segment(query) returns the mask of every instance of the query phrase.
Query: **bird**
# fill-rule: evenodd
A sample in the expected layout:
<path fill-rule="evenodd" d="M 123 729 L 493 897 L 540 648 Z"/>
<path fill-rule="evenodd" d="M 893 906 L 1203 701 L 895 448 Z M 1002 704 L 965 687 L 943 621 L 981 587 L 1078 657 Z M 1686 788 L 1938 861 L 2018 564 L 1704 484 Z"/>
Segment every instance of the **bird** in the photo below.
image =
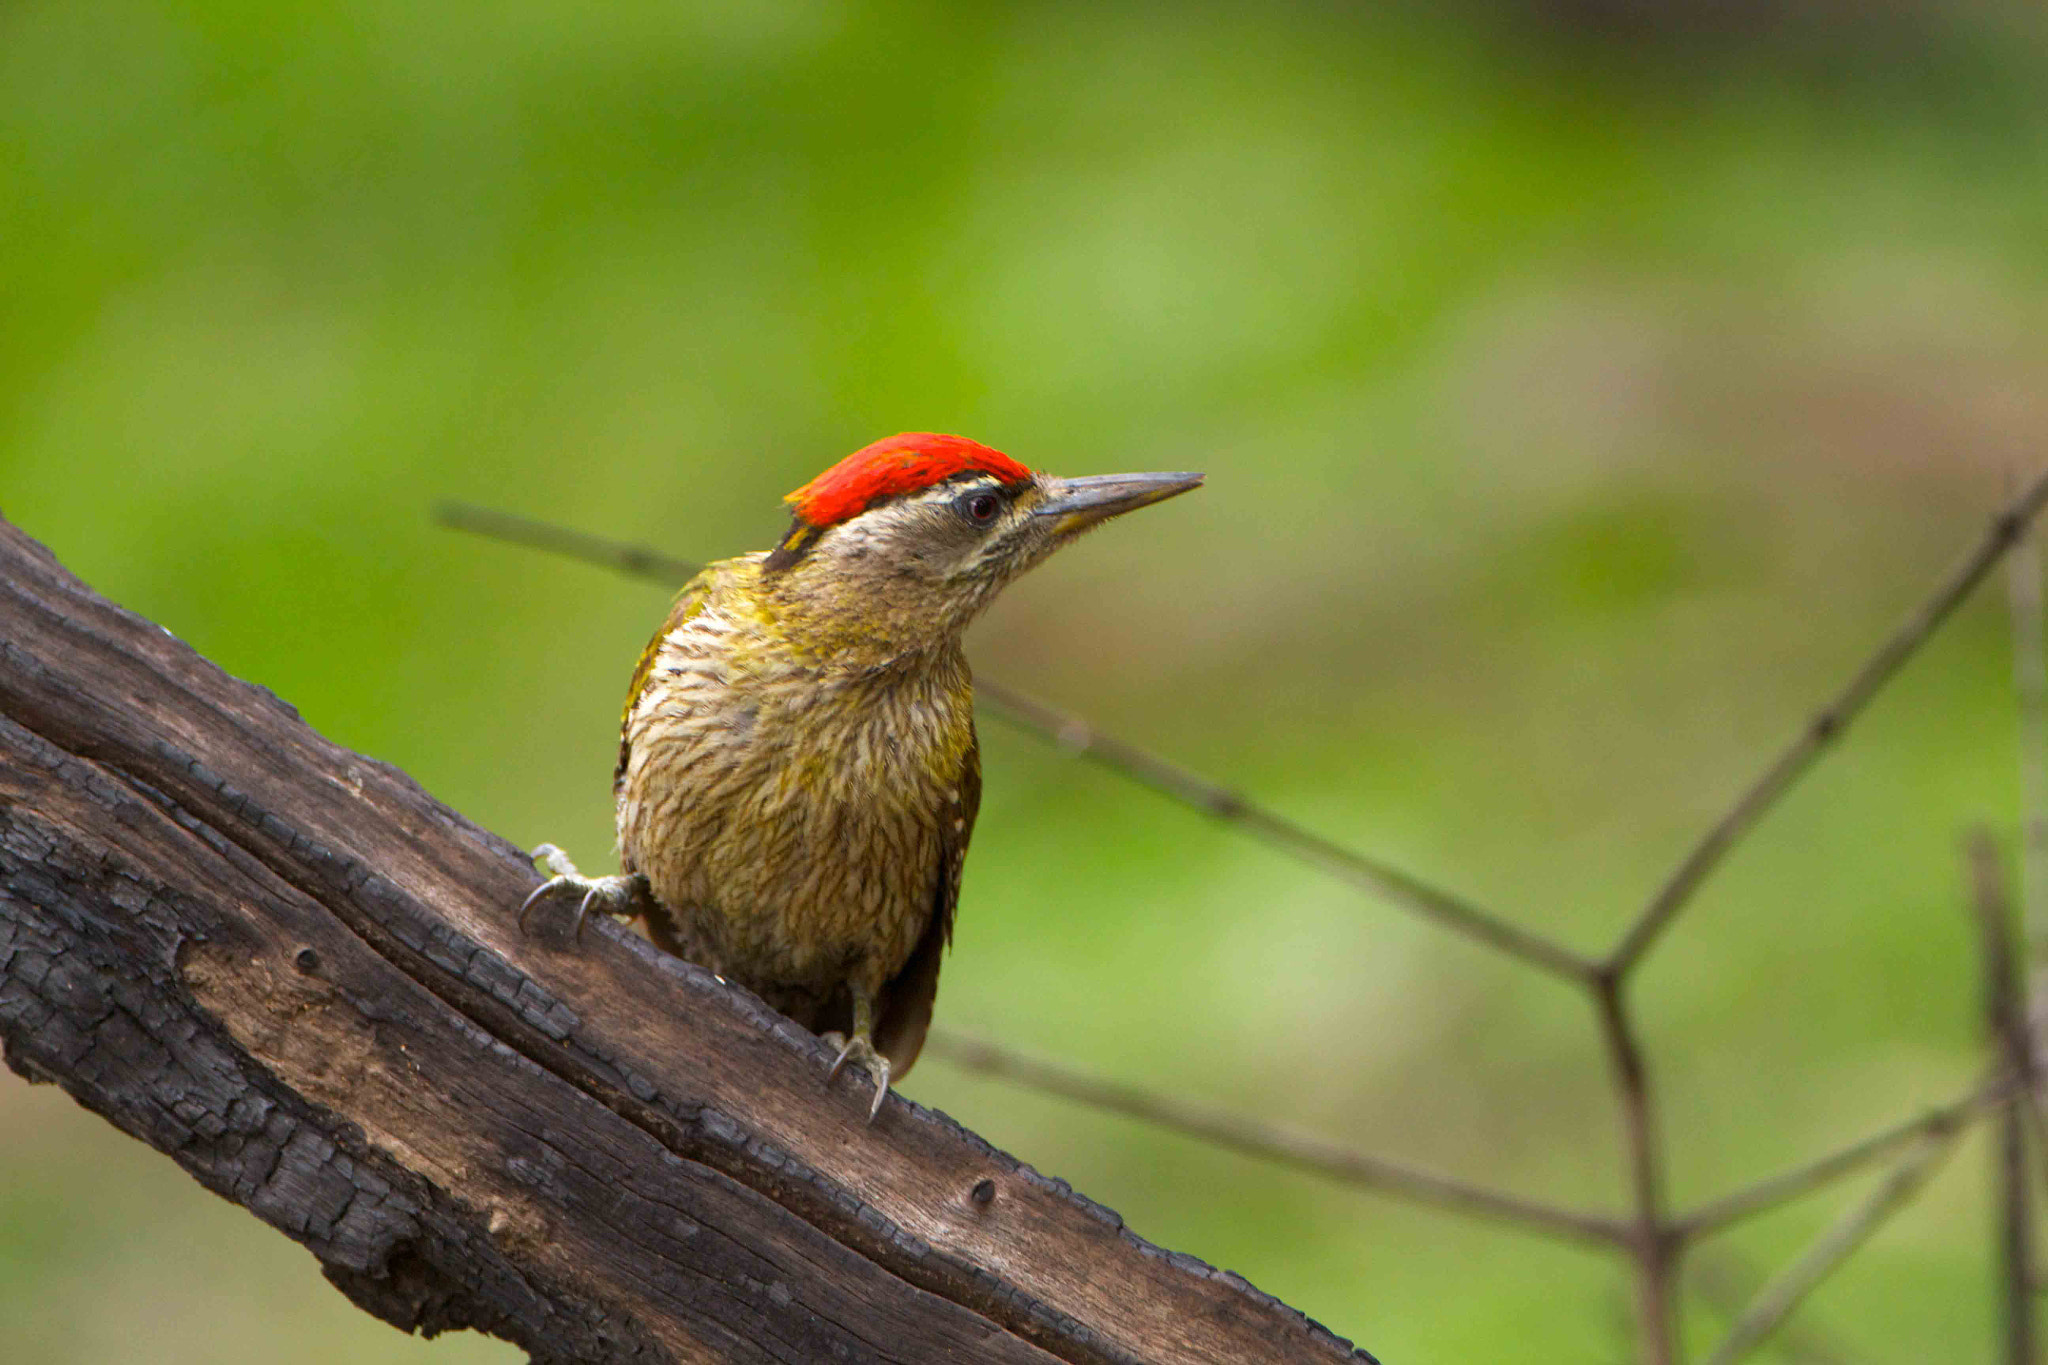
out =
<path fill-rule="evenodd" d="M 540 844 L 533 857 L 551 876 L 522 903 L 517 922 L 548 900 L 576 896 L 575 933 L 592 910 L 642 922 L 653 943 L 749 990 L 838 1049 L 825 1084 L 850 1063 L 873 1080 L 869 1123 L 920 1052 L 932 1015 L 942 952 L 949 944 L 982 787 L 971 678 L 962 634 L 1008 583 L 1096 525 L 1200 486 L 1203 474 L 1182 472 L 1055 478 L 963 436 L 909 431 L 863 446 L 785 497 L 791 524 L 775 548 L 713 563 L 683 587 L 631 675 L 613 777 L 619 874 L 585 877 L 559 846 Z"/>

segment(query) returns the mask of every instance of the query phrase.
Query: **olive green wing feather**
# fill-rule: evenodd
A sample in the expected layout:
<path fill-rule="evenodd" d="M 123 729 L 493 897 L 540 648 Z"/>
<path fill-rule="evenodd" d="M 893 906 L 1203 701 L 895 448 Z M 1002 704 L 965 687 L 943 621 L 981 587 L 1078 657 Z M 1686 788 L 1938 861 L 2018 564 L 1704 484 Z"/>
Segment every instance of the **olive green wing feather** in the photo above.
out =
<path fill-rule="evenodd" d="M 652 680 L 660 648 L 669 634 L 703 611 L 710 599 L 714 585 L 713 570 L 707 569 L 696 576 L 680 591 L 663 623 L 644 648 L 633 673 L 622 712 L 619 750 L 614 773 L 613 787 L 615 796 L 623 784 L 631 756 L 630 723 L 635 706 Z"/>
<path fill-rule="evenodd" d="M 920 1054 L 932 1016 L 942 955 L 951 938 L 968 847 L 979 808 L 982 787 L 977 738 L 970 727 L 970 740 L 953 800 L 941 814 L 940 860 L 931 917 L 904 968 L 884 987 L 884 1001 L 875 1041 L 898 1077 L 905 1075 Z"/>

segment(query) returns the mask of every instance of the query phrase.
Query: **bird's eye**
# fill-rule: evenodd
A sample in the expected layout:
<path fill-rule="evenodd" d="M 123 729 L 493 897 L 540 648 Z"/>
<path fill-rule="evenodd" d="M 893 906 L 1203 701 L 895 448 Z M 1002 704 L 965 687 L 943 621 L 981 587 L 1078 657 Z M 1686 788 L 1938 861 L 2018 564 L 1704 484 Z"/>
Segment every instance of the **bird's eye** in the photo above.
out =
<path fill-rule="evenodd" d="M 966 518 L 978 525 L 985 525 L 993 521 L 1000 507 L 1000 500 L 994 493 L 982 492 L 968 495 L 960 501 L 959 505 Z"/>

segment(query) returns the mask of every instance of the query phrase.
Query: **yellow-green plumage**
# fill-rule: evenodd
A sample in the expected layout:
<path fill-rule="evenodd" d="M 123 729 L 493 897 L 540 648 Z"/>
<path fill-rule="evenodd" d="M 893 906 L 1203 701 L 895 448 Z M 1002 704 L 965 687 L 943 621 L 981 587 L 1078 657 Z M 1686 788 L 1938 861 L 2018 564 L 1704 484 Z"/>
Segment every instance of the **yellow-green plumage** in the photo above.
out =
<path fill-rule="evenodd" d="M 580 893 L 579 908 L 644 918 L 655 942 L 749 988 L 805 1026 L 844 1035 L 837 1066 L 851 1060 L 875 1077 L 875 1114 L 892 1078 L 909 1070 L 925 1038 L 981 792 L 964 630 L 1006 583 L 1094 524 L 1198 485 L 1200 475 L 1156 474 L 1069 480 L 1043 476 L 962 438 L 912 433 L 866 447 L 791 496 L 797 520 L 776 550 L 714 563 L 686 587 L 633 671 L 614 782 L 621 875 L 588 879 L 550 844 L 536 852 L 557 875 L 527 899 L 528 908 L 559 889 Z"/>
<path fill-rule="evenodd" d="M 761 554 L 714 564 L 687 587 L 641 661 L 625 711 L 615 789 L 622 866 L 645 877 L 661 911 L 649 921 L 656 942 L 753 990 L 776 1008 L 816 1031 L 851 1031 L 855 995 L 868 994 L 877 1011 L 874 1042 L 899 1075 L 913 1063 L 923 1040 L 979 799 L 980 779 L 969 670 L 955 638 L 891 659 L 866 649 L 817 649 L 802 630 L 803 612 L 778 604 L 763 583 Z"/>

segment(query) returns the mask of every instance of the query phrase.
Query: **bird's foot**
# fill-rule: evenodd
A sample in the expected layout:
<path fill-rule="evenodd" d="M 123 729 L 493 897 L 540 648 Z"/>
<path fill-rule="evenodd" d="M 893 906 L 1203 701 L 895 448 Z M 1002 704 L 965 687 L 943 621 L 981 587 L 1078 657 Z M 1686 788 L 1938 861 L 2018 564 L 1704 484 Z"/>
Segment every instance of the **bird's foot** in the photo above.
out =
<path fill-rule="evenodd" d="M 866 1036 L 858 1034 L 846 1039 L 835 1031 L 821 1035 L 825 1041 L 840 1048 L 827 1076 L 828 1085 L 849 1062 L 868 1074 L 874 1080 L 875 1090 L 868 1117 L 869 1124 L 874 1121 L 888 1093 L 891 1071 L 889 1060 L 878 1052 Z"/>
<path fill-rule="evenodd" d="M 593 910 L 623 918 L 637 918 L 643 913 L 644 879 L 637 874 L 617 875 L 592 878 L 581 874 L 565 852 L 555 845 L 544 843 L 533 849 L 532 859 L 551 874 L 550 879 L 534 890 L 521 905 L 517 918 L 521 933 L 528 932 L 528 918 L 534 908 L 567 892 L 579 893 L 573 935 L 579 942 L 585 917 Z"/>

